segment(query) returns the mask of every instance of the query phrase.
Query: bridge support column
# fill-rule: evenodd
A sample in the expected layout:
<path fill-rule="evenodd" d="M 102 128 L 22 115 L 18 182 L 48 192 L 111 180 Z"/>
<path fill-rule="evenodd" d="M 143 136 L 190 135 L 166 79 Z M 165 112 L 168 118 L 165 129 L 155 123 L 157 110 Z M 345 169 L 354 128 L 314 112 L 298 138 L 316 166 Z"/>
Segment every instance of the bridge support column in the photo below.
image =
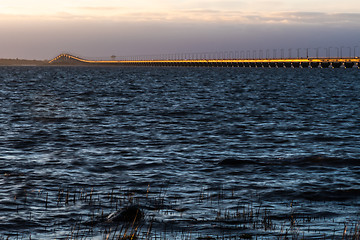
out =
<path fill-rule="evenodd" d="M 269 64 L 270 68 L 277 68 L 277 64 L 274 62 L 270 62 Z"/>
<path fill-rule="evenodd" d="M 284 65 L 285 68 L 291 68 L 292 67 L 292 63 L 290 62 L 285 62 Z"/>
<path fill-rule="evenodd" d="M 344 64 L 345 68 L 352 68 L 354 66 L 354 62 L 345 62 Z"/>
<path fill-rule="evenodd" d="M 302 68 L 309 68 L 309 64 L 310 66 L 309 62 L 301 62 L 300 64 Z"/>
<path fill-rule="evenodd" d="M 330 64 L 329 62 L 322 62 L 321 64 L 321 68 L 329 68 Z"/>
<path fill-rule="evenodd" d="M 250 62 L 249 65 L 251 68 L 255 68 L 256 67 L 256 63 L 252 62 Z"/>
<path fill-rule="evenodd" d="M 333 68 L 339 68 L 344 64 L 341 62 L 333 62 L 332 65 Z"/>
<path fill-rule="evenodd" d="M 277 62 L 276 64 L 278 68 L 283 68 L 284 67 L 284 63 L 282 62 Z"/>
<path fill-rule="evenodd" d="M 268 62 L 263 62 L 263 67 L 265 68 L 269 68 L 270 66 Z"/>
<path fill-rule="evenodd" d="M 299 68 L 300 67 L 300 63 L 298 62 L 292 62 L 293 69 L 294 68 Z"/>
<path fill-rule="evenodd" d="M 320 64 L 319 62 L 311 62 L 311 65 L 310 63 L 311 68 L 318 68 Z"/>

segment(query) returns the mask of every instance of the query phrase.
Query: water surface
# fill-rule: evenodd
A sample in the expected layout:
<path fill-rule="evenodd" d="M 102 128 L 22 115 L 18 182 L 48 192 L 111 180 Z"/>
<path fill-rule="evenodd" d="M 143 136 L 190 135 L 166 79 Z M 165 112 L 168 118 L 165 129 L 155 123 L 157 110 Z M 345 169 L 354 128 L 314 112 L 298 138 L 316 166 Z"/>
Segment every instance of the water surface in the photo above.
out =
<path fill-rule="evenodd" d="M 106 230 L 114 226 L 107 223 L 94 223 L 95 219 L 132 204 L 139 206 L 145 216 L 141 223 L 141 230 L 146 235 L 151 224 L 151 236 L 177 239 L 204 237 L 241 237 L 257 236 L 264 239 L 285 236 L 306 236 L 311 239 L 327 237 L 342 237 L 345 225 L 349 235 L 359 221 L 360 171 L 360 73 L 358 69 L 278 69 L 224 68 L 128 68 L 94 67 L 0 67 L 0 201 L 1 211 L 0 236 L 14 238 L 66 238 L 77 232 L 89 238 L 106 238 Z"/>

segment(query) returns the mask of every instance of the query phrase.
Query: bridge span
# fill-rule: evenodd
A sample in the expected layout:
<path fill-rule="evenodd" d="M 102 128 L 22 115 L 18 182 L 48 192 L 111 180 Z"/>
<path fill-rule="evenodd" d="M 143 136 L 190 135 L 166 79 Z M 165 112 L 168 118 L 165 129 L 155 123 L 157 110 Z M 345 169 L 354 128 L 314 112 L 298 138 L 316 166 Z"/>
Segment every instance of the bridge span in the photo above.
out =
<path fill-rule="evenodd" d="M 143 60 L 139 59 L 135 60 L 89 60 L 69 54 L 63 53 L 65 54 L 61 54 L 49 61 L 49 64 L 60 65 L 103 65 L 126 66 L 143 66 L 166 67 L 241 67 L 264 68 L 341 68 L 360 68 L 360 57 L 338 58 L 278 58 L 272 59 L 268 58 L 264 59 L 164 59 L 158 60 L 154 59 L 148 60 Z"/>

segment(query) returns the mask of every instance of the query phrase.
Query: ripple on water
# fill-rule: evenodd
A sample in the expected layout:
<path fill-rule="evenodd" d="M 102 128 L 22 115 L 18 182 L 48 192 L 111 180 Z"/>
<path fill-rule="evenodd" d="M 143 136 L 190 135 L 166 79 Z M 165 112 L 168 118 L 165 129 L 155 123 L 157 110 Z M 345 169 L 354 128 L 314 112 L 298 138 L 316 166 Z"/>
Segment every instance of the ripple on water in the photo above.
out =
<path fill-rule="evenodd" d="M 343 224 L 337 224 L 356 217 L 359 195 L 359 142 L 360 96 L 359 71 L 338 71 L 314 69 L 164 68 L 97 68 L 77 67 L 25 68 L 0 68 L 0 105 L 0 141 L 0 205 L 7 218 L 1 217 L 0 236 L 6 236 L 15 232 L 31 234 L 37 238 L 65 238 L 76 232 L 83 235 L 79 238 L 106 236 L 105 230 L 116 227 L 103 223 L 89 228 L 82 223 L 109 214 L 129 205 L 136 204 L 144 213 L 142 224 L 145 234 L 152 222 L 153 231 L 164 235 L 189 232 L 203 236 L 256 236 L 271 237 L 296 229 L 309 238 L 332 237 L 335 229 L 336 237 L 343 235 Z"/>

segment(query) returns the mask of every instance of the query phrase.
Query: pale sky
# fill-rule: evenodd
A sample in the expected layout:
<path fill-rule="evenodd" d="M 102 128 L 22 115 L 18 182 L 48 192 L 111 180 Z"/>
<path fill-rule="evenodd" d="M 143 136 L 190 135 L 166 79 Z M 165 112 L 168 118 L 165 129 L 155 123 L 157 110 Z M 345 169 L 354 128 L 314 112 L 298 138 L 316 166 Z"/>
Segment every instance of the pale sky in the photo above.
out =
<path fill-rule="evenodd" d="M 360 46 L 360 4 L 358 0 L 248 0 L 84 0 L 0 0 L 0 58 L 49 59 L 62 52 L 68 52 L 87 57 L 97 57 L 102 58 L 111 56 L 192 52 L 226 51 L 281 48 L 351 47 Z"/>

